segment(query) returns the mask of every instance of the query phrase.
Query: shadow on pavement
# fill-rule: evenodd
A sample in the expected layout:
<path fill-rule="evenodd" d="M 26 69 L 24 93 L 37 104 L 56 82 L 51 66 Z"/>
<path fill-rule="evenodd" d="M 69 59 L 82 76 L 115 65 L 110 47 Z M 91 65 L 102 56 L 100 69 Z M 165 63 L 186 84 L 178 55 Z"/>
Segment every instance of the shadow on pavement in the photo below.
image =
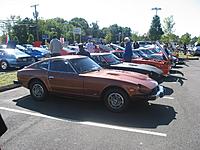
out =
<path fill-rule="evenodd" d="M 20 70 L 16 68 L 7 68 L 9 69 L 5 70 L 0 69 L 0 73 L 3 72 L 1 73 L 6 72 L 10 72 Z"/>
<path fill-rule="evenodd" d="M 184 83 L 184 80 L 188 80 L 187 79 L 182 77 L 171 75 L 168 76 L 164 78 L 164 82 L 176 82 L 180 83 L 181 87 Z"/>
<path fill-rule="evenodd" d="M 179 74 L 183 76 L 185 75 L 181 72 L 182 71 L 176 70 L 171 69 L 170 72 L 170 74 Z"/>
<path fill-rule="evenodd" d="M 109 111 L 104 105 L 102 101 L 89 101 L 84 99 L 80 100 L 67 99 L 53 96 L 49 98 L 42 102 L 38 102 L 33 100 L 30 96 L 27 96 L 13 101 L 16 102 L 16 105 L 26 109 L 50 116 L 63 119 L 76 121 L 77 122 L 81 122 L 86 121 L 107 124 L 127 127 L 142 128 L 156 128 L 161 125 L 168 125 L 176 117 L 176 113 L 173 107 L 165 105 L 158 104 L 144 103 L 135 103 L 131 102 L 127 111 L 120 113 L 114 113 Z"/>
<path fill-rule="evenodd" d="M 174 92 L 174 90 L 168 87 L 164 86 L 163 85 L 164 90 L 164 94 L 165 96 L 168 95 L 172 95 Z"/>

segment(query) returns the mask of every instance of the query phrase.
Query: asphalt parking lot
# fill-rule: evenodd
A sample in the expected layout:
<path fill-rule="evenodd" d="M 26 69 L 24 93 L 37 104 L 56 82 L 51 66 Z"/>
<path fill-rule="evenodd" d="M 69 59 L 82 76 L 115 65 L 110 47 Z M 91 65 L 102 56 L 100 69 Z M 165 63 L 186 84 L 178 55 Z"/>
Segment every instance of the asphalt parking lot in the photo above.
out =
<path fill-rule="evenodd" d="M 22 87 L 0 93 L 0 111 L 8 127 L 8 131 L 0 138 L 0 147 L 4 150 L 17 149 L 21 150 L 34 149 L 94 149 L 108 149 L 112 150 L 123 149 L 152 150 L 187 149 L 198 150 L 200 145 L 199 139 L 200 135 L 199 126 L 200 128 L 200 113 L 199 88 L 200 82 L 199 78 L 200 72 L 200 60 L 187 61 L 187 65 L 179 65 L 173 69 L 170 75 L 163 84 L 165 91 L 165 96 L 154 101 L 150 102 L 150 104 L 132 103 L 127 111 L 122 113 L 113 113 L 108 111 L 104 106 L 102 102 L 96 102 L 85 100 L 76 101 L 72 99 L 68 99 L 59 97 L 51 97 L 43 102 L 35 102 L 30 96 L 28 90 Z"/>

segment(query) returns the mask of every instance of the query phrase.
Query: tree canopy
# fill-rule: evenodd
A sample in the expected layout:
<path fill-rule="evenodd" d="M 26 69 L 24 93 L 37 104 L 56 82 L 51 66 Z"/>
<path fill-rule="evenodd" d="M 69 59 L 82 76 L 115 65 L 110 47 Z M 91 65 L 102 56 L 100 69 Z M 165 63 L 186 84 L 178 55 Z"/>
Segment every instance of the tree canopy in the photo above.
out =
<path fill-rule="evenodd" d="M 149 30 L 149 38 L 153 41 L 160 40 L 161 36 L 165 33 L 162 31 L 162 29 L 160 21 L 160 17 L 157 15 L 156 14 L 153 18 L 150 29 Z"/>

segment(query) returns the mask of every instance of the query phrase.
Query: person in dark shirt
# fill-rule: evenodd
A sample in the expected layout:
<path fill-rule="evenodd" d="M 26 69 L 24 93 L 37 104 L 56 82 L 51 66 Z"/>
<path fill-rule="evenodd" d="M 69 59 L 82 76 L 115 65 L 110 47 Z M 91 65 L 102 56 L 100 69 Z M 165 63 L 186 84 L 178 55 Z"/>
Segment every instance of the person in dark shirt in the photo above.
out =
<path fill-rule="evenodd" d="M 78 51 L 77 55 L 82 55 L 86 56 L 91 57 L 89 52 L 85 50 L 82 43 L 80 43 L 78 44 L 79 48 L 79 53 Z"/>
<path fill-rule="evenodd" d="M 134 49 L 138 49 L 140 47 L 138 42 L 136 40 L 133 45 Z"/>
<path fill-rule="evenodd" d="M 126 36 L 124 40 L 125 42 L 125 51 L 123 55 L 123 58 L 125 62 L 131 62 L 133 53 L 132 52 L 132 44 L 129 38 L 127 37 Z"/>

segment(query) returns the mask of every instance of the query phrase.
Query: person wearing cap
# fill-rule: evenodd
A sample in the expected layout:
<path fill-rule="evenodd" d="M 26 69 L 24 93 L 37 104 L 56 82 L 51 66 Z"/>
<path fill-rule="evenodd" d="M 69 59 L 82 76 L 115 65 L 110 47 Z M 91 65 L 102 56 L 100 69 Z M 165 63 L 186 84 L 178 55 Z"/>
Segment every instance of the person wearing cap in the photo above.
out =
<path fill-rule="evenodd" d="M 85 50 L 82 43 L 80 43 L 78 44 L 79 48 L 79 53 L 78 51 L 77 55 L 82 55 L 86 56 L 91 57 L 89 52 Z"/>
<path fill-rule="evenodd" d="M 131 62 L 132 56 L 133 55 L 132 50 L 132 45 L 130 39 L 127 37 L 124 38 L 125 46 L 125 51 L 123 55 L 123 58 L 125 62 Z"/>

